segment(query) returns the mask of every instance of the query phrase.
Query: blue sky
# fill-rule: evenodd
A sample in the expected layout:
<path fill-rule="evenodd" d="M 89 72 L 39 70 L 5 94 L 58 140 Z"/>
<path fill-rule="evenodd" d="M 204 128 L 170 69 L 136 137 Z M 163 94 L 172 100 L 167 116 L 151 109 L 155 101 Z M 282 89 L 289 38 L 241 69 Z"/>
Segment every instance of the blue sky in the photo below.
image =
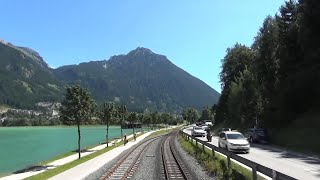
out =
<path fill-rule="evenodd" d="M 203 0 L 199 1 L 191 0 L 100 0 L 93 1 L 83 0 L 57 0 L 53 1 L 33 0 L 1 0 L 0 23 L 0 38 L 17 45 L 30 47 L 39 52 L 49 65 L 55 68 L 60 66 L 95 60 L 109 59 L 111 55 L 125 54 L 139 46 L 148 48 L 156 53 L 165 55 L 176 65 L 202 80 L 215 89 L 221 91 L 218 75 L 221 69 L 221 60 L 224 56 L 227 48 L 232 46 L 237 42 L 250 46 L 255 36 L 264 19 L 268 15 L 274 15 L 285 0 Z"/>

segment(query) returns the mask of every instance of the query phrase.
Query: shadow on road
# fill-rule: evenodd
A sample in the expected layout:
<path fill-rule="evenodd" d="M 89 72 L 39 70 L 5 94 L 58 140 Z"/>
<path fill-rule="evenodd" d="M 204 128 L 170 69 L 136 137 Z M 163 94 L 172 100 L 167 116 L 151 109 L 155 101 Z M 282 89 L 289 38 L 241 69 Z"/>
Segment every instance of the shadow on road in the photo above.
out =
<path fill-rule="evenodd" d="M 281 157 L 279 158 L 288 159 L 298 160 L 298 161 L 306 163 L 312 165 L 319 165 L 319 167 L 315 173 L 317 173 L 317 176 L 320 177 L 320 159 L 319 159 L 315 157 L 307 157 L 306 155 L 302 155 L 292 152 L 284 150 L 278 149 L 264 145 L 258 144 L 252 144 L 251 147 L 252 147 L 266 151 L 267 151 L 278 154 Z"/>

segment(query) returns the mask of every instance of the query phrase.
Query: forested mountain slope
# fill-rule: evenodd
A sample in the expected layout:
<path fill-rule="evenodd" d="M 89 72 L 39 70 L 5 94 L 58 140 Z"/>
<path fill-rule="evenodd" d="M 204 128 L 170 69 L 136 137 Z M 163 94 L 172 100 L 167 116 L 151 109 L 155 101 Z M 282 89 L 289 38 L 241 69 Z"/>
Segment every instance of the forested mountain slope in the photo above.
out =
<path fill-rule="evenodd" d="M 127 104 L 130 109 L 140 110 L 148 108 L 148 109 L 162 111 L 180 111 L 183 107 L 192 106 L 199 109 L 206 105 L 211 105 L 217 102 L 220 94 L 203 82 L 171 63 L 165 56 L 154 53 L 148 49 L 144 48 L 138 48 L 125 55 L 112 56 L 109 61 L 95 61 L 86 63 L 82 63 L 78 65 L 64 66 L 55 70 L 55 74 L 59 79 L 68 84 L 80 84 L 90 90 L 94 98 L 100 103 L 105 100 Z"/>

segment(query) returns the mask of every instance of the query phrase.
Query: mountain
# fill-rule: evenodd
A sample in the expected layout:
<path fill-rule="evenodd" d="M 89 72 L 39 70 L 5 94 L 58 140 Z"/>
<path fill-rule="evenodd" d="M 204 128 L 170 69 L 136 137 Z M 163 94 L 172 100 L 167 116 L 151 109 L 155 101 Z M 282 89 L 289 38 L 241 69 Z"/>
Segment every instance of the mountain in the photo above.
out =
<path fill-rule="evenodd" d="M 54 75 L 53 71 L 48 66 L 39 54 L 35 51 L 29 48 L 17 47 L 9 43 L 3 42 L 5 41 L 0 41 L 0 104 L 6 104 L 13 107 L 22 108 L 34 108 L 36 103 L 40 101 L 57 101 L 61 100 L 61 96 L 64 91 L 63 85 L 60 82 Z"/>
<path fill-rule="evenodd" d="M 194 77 L 172 63 L 165 56 L 154 53 L 150 50 L 145 48 L 138 48 L 125 55 L 112 56 L 109 60 L 95 61 L 83 63 L 76 65 L 63 66 L 56 69 L 50 68 L 40 55 L 35 51 L 30 48 L 17 46 L 7 42 L 0 40 L 0 105 L 6 105 L 17 108 L 34 109 L 39 108 L 39 102 L 58 102 L 62 100 L 66 86 L 78 84 L 89 89 L 93 98 L 96 100 L 98 104 L 108 101 L 127 105 L 129 110 L 142 111 L 148 109 L 152 111 L 162 111 L 179 112 L 184 108 L 190 106 L 200 109 L 206 105 L 211 105 L 217 102 L 220 95 L 213 89 L 200 80 Z"/>
<path fill-rule="evenodd" d="M 212 105 L 218 101 L 219 93 L 203 82 L 175 65 L 164 56 L 154 53 L 150 50 L 145 48 L 138 48 L 125 55 L 112 56 L 109 60 L 87 62 L 76 65 L 63 66 L 54 70 L 55 76 L 64 83 L 69 84 L 79 84 L 89 89 L 94 99 L 101 103 L 106 100 L 113 102 L 127 104 L 128 108 L 132 110 L 141 110 L 146 109 L 162 111 L 180 111 L 184 108 L 190 106 L 200 109 L 206 105 Z"/>

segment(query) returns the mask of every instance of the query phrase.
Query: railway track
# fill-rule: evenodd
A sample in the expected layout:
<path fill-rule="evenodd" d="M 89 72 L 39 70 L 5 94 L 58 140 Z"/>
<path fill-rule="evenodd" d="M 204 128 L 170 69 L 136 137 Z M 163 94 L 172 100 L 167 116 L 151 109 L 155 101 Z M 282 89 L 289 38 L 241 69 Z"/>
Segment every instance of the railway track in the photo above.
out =
<path fill-rule="evenodd" d="M 99 179 L 104 180 L 119 180 L 130 179 L 137 168 L 140 162 L 142 155 L 142 154 L 147 147 L 154 141 L 160 137 L 155 137 L 144 142 L 134 148 L 130 151 L 122 158 L 106 173 Z"/>
<path fill-rule="evenodd" d="M 169 180 L 174 179 L 182 179 L 191 180 L 191 177 L 186 168 L 183 164 L 178 155 L 178 154 L 173 146 L 173 139 L 175 134 L 174 132 L 174 136 L 173 133 L 169 136 L 165 137 L 165 139 L 162 144 L 161 149 L 162 158 L 164 171 L 165 179 Z"/>

